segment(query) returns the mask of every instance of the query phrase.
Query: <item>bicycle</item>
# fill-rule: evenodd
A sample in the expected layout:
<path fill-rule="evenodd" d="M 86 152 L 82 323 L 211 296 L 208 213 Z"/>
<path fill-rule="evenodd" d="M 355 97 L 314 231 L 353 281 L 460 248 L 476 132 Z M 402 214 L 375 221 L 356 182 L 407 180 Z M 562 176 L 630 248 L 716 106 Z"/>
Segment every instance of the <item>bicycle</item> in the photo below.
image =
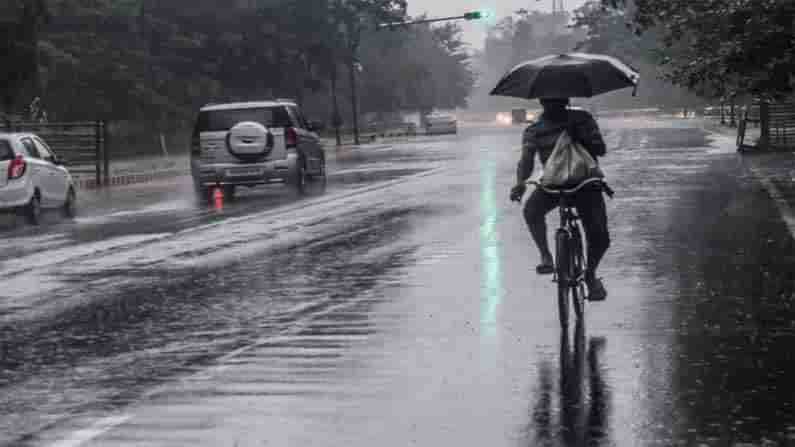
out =
<path fill-rule="evenodd" d="M 585 255 L 583 247 L 582 229 L 580 223 L 580 218 L 576 211 L 573 201 L 573 196 L 584 187 L 591 184 L 596 184 L 602 187 L 609 197 L 613 197 L 613 191 L 602 178 L 591 178 L 571 189 L 551 189 L 544 186 L 538 181 L 534 180 L 525 181 L 526 185 L 533 185 L 548 193 L 559 195 L 560 227 L 556 230 L 555 239 L 555 273 L 553 280 L 558 284 L 558 301 L 560 324 L 563 329 L 568 328 L 569 318 L 569 300 L 570 296 L 574 308 L 578 323 L 584 322 L 586 288 L 585 283 Z"/>

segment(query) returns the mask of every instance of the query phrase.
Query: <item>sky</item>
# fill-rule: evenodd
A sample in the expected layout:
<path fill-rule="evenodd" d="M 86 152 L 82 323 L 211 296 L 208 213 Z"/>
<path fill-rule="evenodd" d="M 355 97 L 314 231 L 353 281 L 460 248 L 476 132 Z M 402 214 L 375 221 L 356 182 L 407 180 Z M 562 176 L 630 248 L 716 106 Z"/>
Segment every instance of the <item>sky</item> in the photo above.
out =
<path fill-rule="evenodd" d="M 521 8 L 551 11 L 553 0 L 408 0 L 409 6 L 409 14 L 416 15 L 426 13 L 431 17 L 457 16 L 471 10 L 486 9 L 494 12 L 496 17 L 486 22 L 461 22 L 465 40 L 474 48 L 482 48 L 487 26 Z M 581 6 L 587 0 L 563 0 L 565 8 L 570 11 Z"/>

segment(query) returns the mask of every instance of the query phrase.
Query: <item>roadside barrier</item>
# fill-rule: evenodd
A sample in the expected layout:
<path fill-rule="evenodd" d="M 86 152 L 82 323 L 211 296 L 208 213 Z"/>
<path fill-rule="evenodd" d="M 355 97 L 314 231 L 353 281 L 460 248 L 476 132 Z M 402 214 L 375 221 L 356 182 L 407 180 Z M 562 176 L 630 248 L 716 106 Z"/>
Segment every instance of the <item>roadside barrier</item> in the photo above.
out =
<path fill-rule="evenodd" d="M 7 132 L 19 132 L 34 133 L 43 138 L 53 151 L 69 165 L 79 165 L 82 172 L 93 176 L 92 184 L 102 186 L 103 180 L 107 183 L 109 179 L 110 163 L 110 158 L 108 146 L 109 134 L 109 126 L 107 122 L 99 120 L 91 122 L 13 122 L 9 120 L 2 123 L 1 129 Z"/>
<path fill-rule="evenodd" d="M 137 184 L 187 175 L 190 173 L 190 169 L 173 169 L 143 173 L 128 174 L 116 176 L 109 176 L 107 179 L 107 186 L 119 186 Z M 103 186 L 102 182 L 98 182 L 95 178 L 78 178 L 76 180 L 77 186 L 82 189 L 96 189 Z"/>

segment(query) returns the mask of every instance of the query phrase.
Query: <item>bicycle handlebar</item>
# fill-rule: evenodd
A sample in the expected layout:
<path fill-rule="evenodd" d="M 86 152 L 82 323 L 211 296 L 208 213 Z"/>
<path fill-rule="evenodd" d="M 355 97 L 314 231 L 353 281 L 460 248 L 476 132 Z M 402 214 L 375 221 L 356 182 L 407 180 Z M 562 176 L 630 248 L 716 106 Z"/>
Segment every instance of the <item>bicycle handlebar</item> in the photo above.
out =
<path fill-rule="evenodd" d="M 533 185 L 538 187 L 548 193 L 555 194 L 569 194 L 576 193 L 585 186 L 591 184 L 601 184 L 610 198 L 613 198 L 614 192 L 603 178 L 592 178 L 586 180 L 575 187 L 570 189 L 551 189 L 546 187 L 536 180 L 529 180 L 525 181 L 525 185 Z"/>

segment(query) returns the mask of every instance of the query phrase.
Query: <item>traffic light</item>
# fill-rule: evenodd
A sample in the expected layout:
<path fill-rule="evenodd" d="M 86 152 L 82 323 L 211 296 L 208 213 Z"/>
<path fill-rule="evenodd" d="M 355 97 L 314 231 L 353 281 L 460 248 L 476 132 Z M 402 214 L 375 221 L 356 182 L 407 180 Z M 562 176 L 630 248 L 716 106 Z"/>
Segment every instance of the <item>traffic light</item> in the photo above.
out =
<path fill-rule="evenodd" d="M 489 17 L 489 13 L 487 11 L 481 10 L 477 10 L 479 11 L 474 11 L 468 12 L 464 14 L 464 18 L 467 20 L 477 20 L 486 19 Z"/>

